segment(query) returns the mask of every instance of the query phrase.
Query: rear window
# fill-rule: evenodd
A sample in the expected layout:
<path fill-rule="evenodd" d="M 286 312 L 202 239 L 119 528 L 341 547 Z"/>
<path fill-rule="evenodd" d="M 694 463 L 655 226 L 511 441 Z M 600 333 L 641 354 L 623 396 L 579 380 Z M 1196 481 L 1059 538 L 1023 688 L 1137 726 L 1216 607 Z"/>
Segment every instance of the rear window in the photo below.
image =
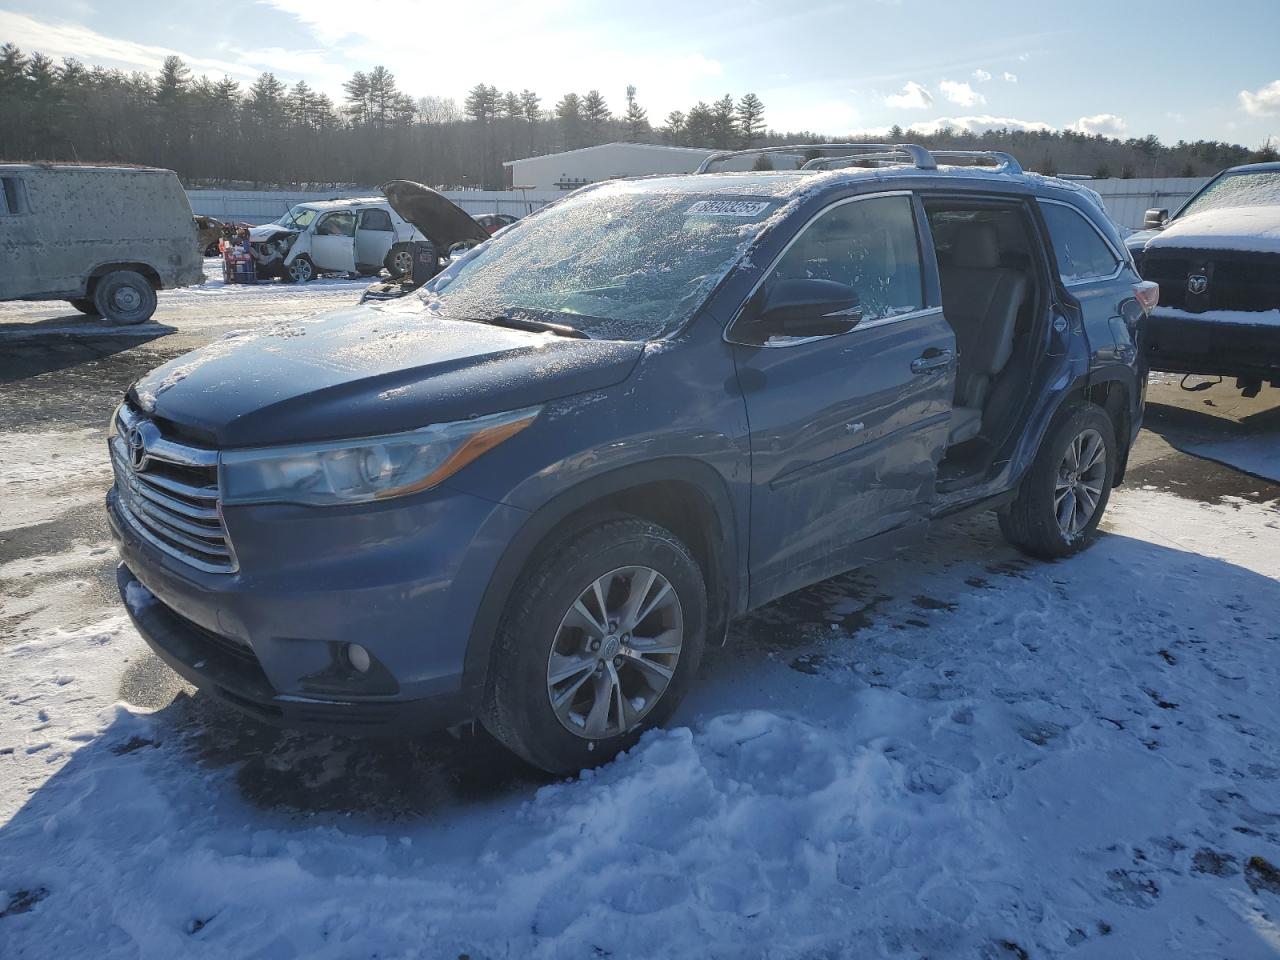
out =
<path fill-rule="evenodd" d="M 25 181 L 19 177 L 1 177 L 0 182 L 0 215 L 19 215 L 27 213 L 28 209 Z"/>
<path fill-rule="evenodd" d="M 392 231 L 392 224 L 389 214 L 385 211 L 377 209 L 369 209 L 362 212 L 360 225 L 362 229 L 376 231 Z"/>
<path fill-rule="evenodd" d="M 1109 277 L 1117 271 L 1121 261 L 1097 230 L 1085 216 L 1067 204 L 1041 202 L 1040 207 L 1049 230 L 1063 282 L 1070 283 Z"/>

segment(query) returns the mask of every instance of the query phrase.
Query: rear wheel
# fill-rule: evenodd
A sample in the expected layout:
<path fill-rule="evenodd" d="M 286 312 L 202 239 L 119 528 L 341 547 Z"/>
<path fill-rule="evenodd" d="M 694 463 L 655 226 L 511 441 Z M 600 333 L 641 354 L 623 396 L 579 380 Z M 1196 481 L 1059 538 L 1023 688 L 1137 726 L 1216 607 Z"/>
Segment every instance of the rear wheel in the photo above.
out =
<path fill-rule="evenodd" d="M 78 298 L 69 300 L 69 303 L 78 311 L 89 316 L 98 316 L 98 310 L 92 298 Z"/>
<path fill-rule="evenodd" d="M 496 641 L 483 719 L 487 728 L 517 754 L 547 771 L 565 774 L 602 763 L 634 744 L 645 729 L 663 724 L 679 704 L 695 674 L 705 641 L 706 589 L 700 568 L 687 547 L 666 529 L 637 518 L 612 519 L 538 551 L 514 591 Z"/>
<path fill-rule="evenodd" d="M 1107 505 L 1117 462 L 1114 426 L 1104 409 L 1087 402 L 1070 408 L 1060 415 L 1047 435 L 1013 503 L 999 517 L 1002 532 L 1009 542 L 1030 555 L 1045 559 L 1063 558 L 1084 549 L 1093 535 Z"/>
<path fill-rule="evenodd" d="M 129 270 L 117 270 L 109 273 L 98 280 L 94 290 L 93 303 L 96 312 L 106 319 L 122 324 L 135 324 L 144 322 L 152 316 L 157 304 L 156 291 L 148 280 L 139 273 Z"/>
<path fill-rule="evenodd" d="M 392 279 L 396 279 L 410 275 L 413 268 L 413 251 L 408 245 L 396 244 L 389 252 L 384 263 Z"/>

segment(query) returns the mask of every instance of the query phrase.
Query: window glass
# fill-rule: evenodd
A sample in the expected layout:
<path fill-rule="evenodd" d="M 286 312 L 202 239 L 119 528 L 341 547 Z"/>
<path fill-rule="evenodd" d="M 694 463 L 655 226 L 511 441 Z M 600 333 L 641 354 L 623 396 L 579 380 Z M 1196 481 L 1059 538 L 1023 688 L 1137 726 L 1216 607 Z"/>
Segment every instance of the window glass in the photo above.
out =
<path fill-rule="evenodd" d="M 350 212 L 334 212 L 321 219 L 317 225 L 316 234 L 323 236 L 354 236 L 355 228 L 355 214 Z"/>
<path fill-rule="evenodd" d="M 1109 276 L 1115 272 L 1121 262 L 1096 230 L 1082 214 L 1067 206 L 1055 203 L 1041 203 L 1041 209 L 1049 230 L 1062 278 L 1065 282 L 1070 282 Z"/>
<path fill-rule="evenodd" d="M 1280 170 L 1258 171 L 1226 174 L 1213 181 L 1180 212 L 1179 216 L 1186 216 L 1214 208 L 1249 206 L 1280 203 Z"/>
<path fill-rule="evenodd" d="M 814 278 L 838 281 L 856 289 L 864 322 L 919 310 L 923 307 L 922 275 L 912 201 L 907 195 L 866 199 L 839 205 L 825 212 L 805 230 L 786 252 L 770 276 L 770 280 Z"/>
<path fill-rule="evenodd" d="M 278 219 L 276 223 L 287 228 L 295 228 L 299 230 L 305 230 L 315 218 L 317 213 L 315 209 L 301 205 L 297 205 Z"/>
<path fill-rule="evenodd" d="M 5 177 L 0 179 L 0 215 L 17 215 L 27 212 L 25 185 L 24 179 L 17 177 Z"/>
<path fill-rule="evenodd" d="M 365 230 L 384 231 L 392 231 L 392 226 L 389 214 L 385 210 L 375 209 L 371 209 L 361 212 L 361 228 Z"/>

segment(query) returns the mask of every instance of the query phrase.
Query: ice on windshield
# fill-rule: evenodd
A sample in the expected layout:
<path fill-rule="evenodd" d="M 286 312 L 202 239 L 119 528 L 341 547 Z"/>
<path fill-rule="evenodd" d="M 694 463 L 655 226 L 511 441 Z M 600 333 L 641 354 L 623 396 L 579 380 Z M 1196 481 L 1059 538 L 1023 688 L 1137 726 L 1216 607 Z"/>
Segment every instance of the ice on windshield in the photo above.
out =
<path fill-rule="evenodd" d="M 553 319 L 580 329 L 594 337 L 614 339 L 651 339 L 670 333 L 686 321 L 762 230 L 781 200 L 772 197 L 693 194 L 620 183 L 607 185 L 568 199 L 487 242 L 457 270 L 448 270 L 426 287 L 429 306 L 455 318 L 486 319 L 526 311 L 557 314 Z"/>
<path fill-rule="evenodd" d="M 1280 169 L 1247 173 L 1228 174 L 1213 182 L 1180 213 L 1180 217 L 1220 208 L 1280 204 Z"/>

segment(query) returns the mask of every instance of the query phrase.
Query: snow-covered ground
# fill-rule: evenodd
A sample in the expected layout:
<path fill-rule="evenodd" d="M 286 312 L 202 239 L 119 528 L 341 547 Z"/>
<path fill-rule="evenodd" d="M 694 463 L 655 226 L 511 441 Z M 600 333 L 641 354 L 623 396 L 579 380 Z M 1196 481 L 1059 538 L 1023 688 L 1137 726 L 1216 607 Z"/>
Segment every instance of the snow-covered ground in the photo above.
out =
<path fill-rule="evenodd" d="M 96 318 L 84 317 L 63 301 L 12 302 L 0 304 L 0 340 L 54 334 L 136 337 L 172 326 L 185 327 L 197 316 L 201 328 L 233 327 L 241 325 L 250 313 L 254 324 L 274 322 L 356 303 L 364 289 L 376 281 L 371 278 L 324 277 L 301 285 L 270 280 L 251 285 L 223 283 L 219 258 L 205 258 L 205 280 L 204 285 L 159 291 L 156 314 L 146 324 L 121 326 Z"/>
<path fill-rule="evenodd" d="M 153 712 L 120 700 L 119 689 L 149 655 L 118 608 L 73 629 L 51 625 L 46 604 L 95 557 L 96 544 L 0 566 L 6 618 L 20 605 L 14 639 L 0 650 L 0 950 L 7 957 L 653 957 L 1276 958 L 1280 948 L 1280 749 L 1280 510 L 1276 502 L 1200 502 L 1149 489 L 1118 490 L 1102 538 L 1082 556 L 1056 564 L 1027 563 L 1003 545 L 986 516 L 938 532 L 928 548 L 790 597 L 737 624 L 670 729 L 649 734 L 631 754 L 576 781 L 542 781 L 480 737 L 373 746 L 330 738 L 244 733 L 237 720 L 187 695 Z M 488 771 L 477 788 L 475 756 Z"/>

